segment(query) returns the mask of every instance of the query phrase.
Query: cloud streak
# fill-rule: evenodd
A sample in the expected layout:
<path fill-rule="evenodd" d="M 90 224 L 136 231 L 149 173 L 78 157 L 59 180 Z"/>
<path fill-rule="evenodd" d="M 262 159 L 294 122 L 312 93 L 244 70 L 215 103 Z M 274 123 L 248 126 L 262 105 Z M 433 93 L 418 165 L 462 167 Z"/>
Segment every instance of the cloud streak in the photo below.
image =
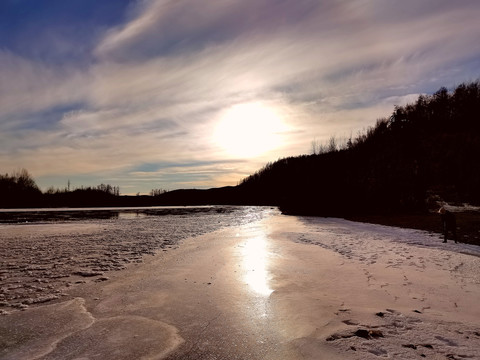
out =
<path fill-rule="evenodd" d="M 20 54 L 7 47 L 0 49 L 0 168 L 5 172 L 22 166 L 29 169 L 44 187 L 58 175 L 106 181 L 113 178 L 123 188 L 146 193 L 152 188 L 201 187 L 233 185 L 268 161 L 308 152 L 310 142 L 315 138 L 321 141 L 333 135 L 348 136 L 374 123 L 377 118 L 390 115 L 394 105 L 412 101 L 416 95 L 478 78 L 480 52 L 480 5 L 475 1 L 450 2 L 444 1 L 401 2 L 361 1 L 260 0 L 242 1 L 145 0 L 130 3 L 123 22 L 117 21 L 88 41 L 93 44 L 90 56 L 76 61 L 65 60 L 53 62 Z M 238 159 L 228 155 L 211 134 L 228 108 L 251 102 L 263 104 L 279 112 L 288 126 L 281 145 L 252 159 Z M 143 165 L 149 163 L 149 171 L 134 171 Z"/>

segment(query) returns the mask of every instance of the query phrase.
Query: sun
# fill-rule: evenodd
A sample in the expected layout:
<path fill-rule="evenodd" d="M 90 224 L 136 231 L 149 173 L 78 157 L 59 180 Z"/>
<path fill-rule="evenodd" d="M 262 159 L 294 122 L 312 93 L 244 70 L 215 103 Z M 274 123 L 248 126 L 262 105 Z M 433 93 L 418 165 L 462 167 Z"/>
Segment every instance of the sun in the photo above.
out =
<path fill-rule="evenodd" d="M 215 142 L 219 145 L 232 157 L 249 158 L 259 156 L 280 146 L 282 142 L 281 133 L 285 130 L 285 126 L 280 115 L 271 107 L 256 102 L 235 105 L 226 110 L 222 115 L 220 120 L 214 131 L 213 137 Z"/>

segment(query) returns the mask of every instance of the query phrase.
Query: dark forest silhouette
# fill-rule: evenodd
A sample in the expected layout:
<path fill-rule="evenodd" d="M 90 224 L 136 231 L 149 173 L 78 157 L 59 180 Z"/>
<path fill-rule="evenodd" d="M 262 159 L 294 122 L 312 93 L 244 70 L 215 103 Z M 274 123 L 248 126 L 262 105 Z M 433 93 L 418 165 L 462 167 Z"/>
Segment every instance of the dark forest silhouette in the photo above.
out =
<path fill-rule="evenodd" d="M 23 169 L 10 174 L 0 175 L 0 207 L 5 208 L 19 208 L 33 206 L 40 206 L 43 202 L 43 194 L 36 184 L 34 180 L 27 170 Z"/>
<path fill-rule="evenodd" d="M 72 191 L 67 188 L 63 189 L 59 189 L 49 188 L 44 194 L 40 191 L 33 178 L 26 169 L 22 169 L 11 174 L 0 175 L 0 208 L 7 208 L 44 207 L 61 207 L 72 206 L 76 207 L 91 206 L 116 206 L 120 197 L 120 188 L 114 186 L 102 184 L 95 187 L 81 187 Z"/>
<path fill-rule="evenodd" d="M 269 164 L 260 171 L 244 180 L 240 185 L 247 194 L 255 193 L 269 202 L 277 202 L 285 212 L 343 216 L 361 213 L 384 213 L 420 211 L 425 210 L 435 195 L 446 201 L 480 203 L 480 168 L 479 164 L 480 146 L 480 82 L 459 85 L 452 93 L 443 87 L 431 96 L 420 95 L 416 103 L 396 108 L 390 117 L 378 120 L 375 126 L 356 138 L 347 140 L 346 148 L 315 155 L 288 158 Z"/>
<path fill-rule="evenodd" d="M 427 208 L 430 200 L 435 196 L 447 201 L 480 204 L 480 81 L 460 85 L 450 93 L 446 88 L 442 88 L 432 95 L 421 95 L 414 104 L 396 107 L 390 117 L 378 120 L 375 126 L 355 138 L 350 138 L 341 149 L 332 141 L 320 153 L 286 158 L 268 164 L 261 170 L 243 180 L 238 186 L 200 190 L 178 190 L 166 192 L 155 188 L 148 196 L 120 196 L 119 188 L 109 185 L 71 190 L 49 190 L 43 194 L 25 169 L 10 175 L 0 175 L 0 207 L 7 208 L 25 207 L 134 206 L 169 205 L 228 204 L 248 205 L 278 205 L 285 213 L 345 216 L 357 214 L 377 214 L 423 211 Z"/>

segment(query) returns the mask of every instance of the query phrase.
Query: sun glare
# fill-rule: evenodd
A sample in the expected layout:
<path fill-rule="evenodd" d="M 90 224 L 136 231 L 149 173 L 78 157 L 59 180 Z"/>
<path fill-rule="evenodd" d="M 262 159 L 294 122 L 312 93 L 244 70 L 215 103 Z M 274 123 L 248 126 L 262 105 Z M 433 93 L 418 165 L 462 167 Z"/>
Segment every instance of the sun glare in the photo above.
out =
<path fill-rule="evenodd" d="M 269 279 L 270 275 L 268 271 L 269 253 L 267 249 L 267 243 L 264 237 L 250 238 L 244 245 L 243 251 L 244 259 L 244 267 L 246 271 L 245 280 L 246 282 L 254 292 L 268 297 L 273 291 L 269 285 Z"/>
<path fill-rule="evenodd" d="M 276 148 L 281 145 L 281 133 L 285 127 L 281 118 L 273 108 L 257 103 L 247 103 L 233 106 L 224 113 L 215 130 L 214 137 L 215 142 L 219 145 L 231 156 L 245 158 L 258 156 Z"/>

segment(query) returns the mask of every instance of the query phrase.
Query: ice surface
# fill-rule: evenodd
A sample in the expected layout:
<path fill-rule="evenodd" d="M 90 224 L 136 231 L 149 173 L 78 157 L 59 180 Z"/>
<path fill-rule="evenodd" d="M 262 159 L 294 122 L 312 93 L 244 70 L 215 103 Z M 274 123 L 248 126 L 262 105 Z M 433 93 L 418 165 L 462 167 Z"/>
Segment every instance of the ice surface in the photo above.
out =
<path fill-rule="evenodd" d="M 45 359 L 93 358 L 100 352 L 103 359 L 146 357 L 174 359 L 225 358 L 258 360 L 337 359 L 480 359 L 480 248 L 465 244 L 443 243 L 440 236 L 421 231 L 345 221 L 341 219 L 283 216 L 272 210 L 246 210 L 242 212 L 193 219 L 182 215 L 180 224 L 167 217 L 149 217 L 75 222 L 66 224 L 6 225 L 0 228 L 7 237 L 11 257 L 3 263 L 2 284 L 5 296 L 12 294 L 20 297 L 5 300 L 4 308 L 10 314 L 0 317 L 0 358 L 28 359 L 32 353 Z M 101 266 L 114 259 L 142 260 L 153 248 L 168 256 L 157 256 L 137 266 L 131 266 L 110 279 Z M 166 239 L 185 239 L 171 244 L 176 250 L 163 253 L 161 245 Z M 58 269 L 67 274 L 66 278 L 53 277 Z M 27 310 L 18 312 L 10 307 L 15 303 Z M 35 287 L 24 279 L 41 279 Z M 89 283 L 75 287 L 74 279 Z M 56 284 L 66 285 L 58 294 Z M 52 302 L 43 296 L 59 296 Z M 69 293 L 82 298 L 70 299 Z M 22 255 L 29 263 L 21 263 Z M 29 303 L 30 299 L 44 303 Z"/>
<path fill-rule="evenodd" d="M 240 225 L 260 219 L 274 209 L 258 207 L 217 207 L 170 207 L 135 209 L 143 215 L 138 217 L 120 217 L 83 220 L 67 220 L 62 216 L 37 223 L 9 224 L 0 224 L 0 252 L 2 259 L 0 266 L 0 311 L 7 312 L 12 309 L 23 309 L 33 304 L 43 303 L 60 298 L 67 289 L 87 281 L 108 281 L 108 272 L 125 269 L 129 264 L 142 262 L 145 256 L 153 255 L 158 251 L 176 248 L 181 240 L 214 231 L 224 227 Z M 75 209 L 75 213 L 80 213 L 84 217 L 88 217 L 92 212 L 97 213 L 99 209 Z M 26 214 L 27 218 L 42 216 L 42 211 L 36 210 L 32 213 Z M 23 210 L 22 214 L 29 213 Z"/>

